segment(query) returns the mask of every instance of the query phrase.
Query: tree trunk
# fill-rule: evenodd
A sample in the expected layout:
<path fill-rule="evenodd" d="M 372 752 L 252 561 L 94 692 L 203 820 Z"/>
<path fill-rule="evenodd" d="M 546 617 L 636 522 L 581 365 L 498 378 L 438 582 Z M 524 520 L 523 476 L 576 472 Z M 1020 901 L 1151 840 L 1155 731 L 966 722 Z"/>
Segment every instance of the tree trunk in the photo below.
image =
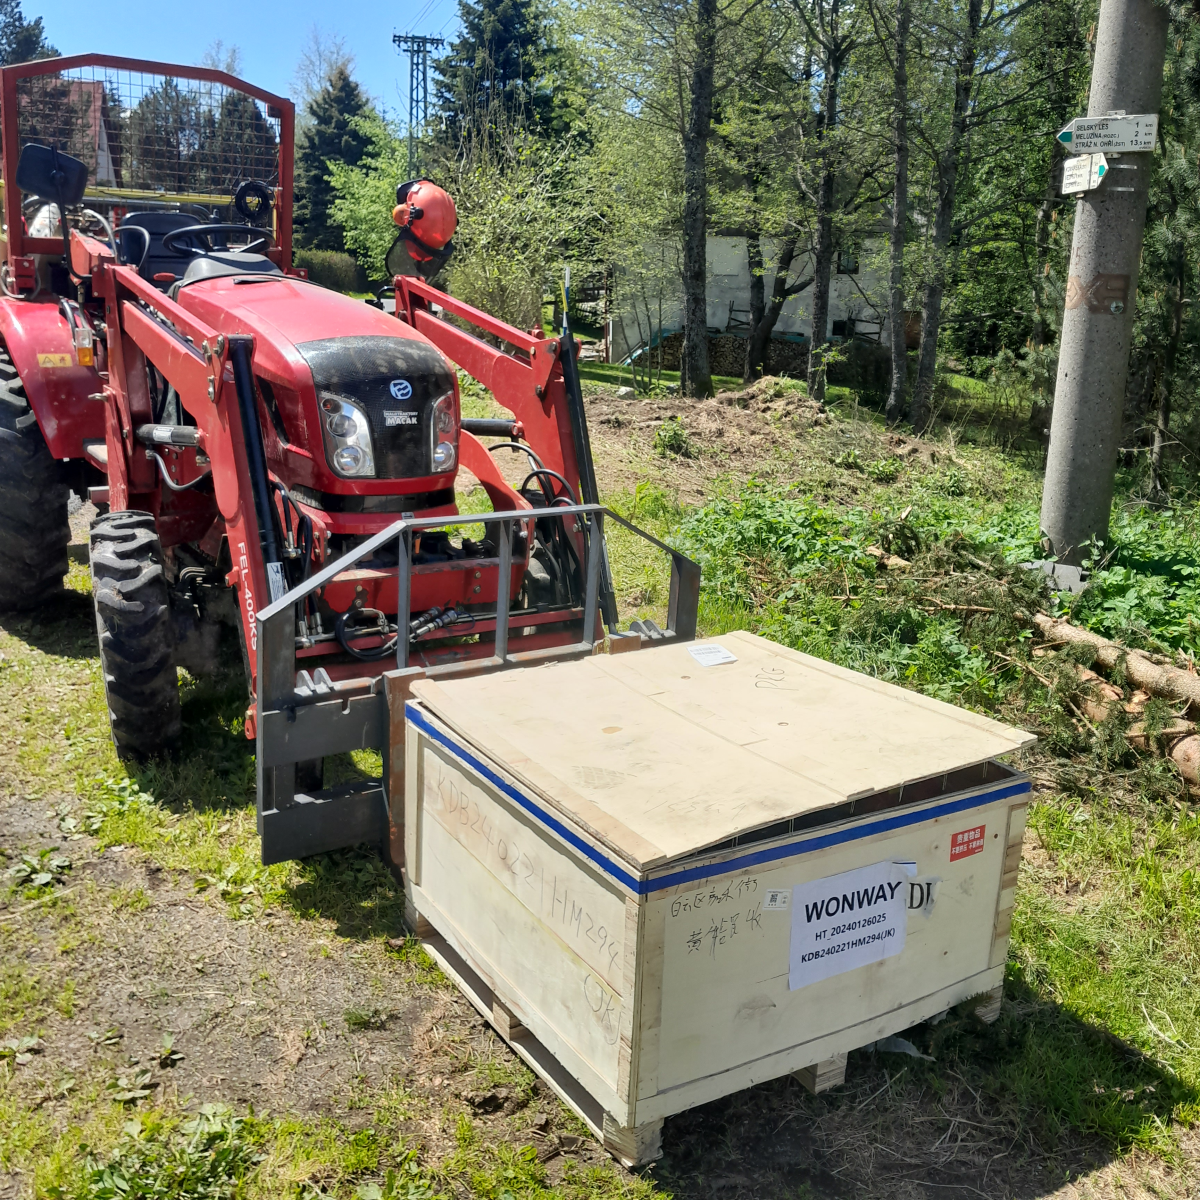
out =
<path fill-rule="evenodd" d="M 771 337 L 784 305 L 789 298 L 806 289 L 812 282 L 812 276 L 789 287 L 787 281 L 792 262 L 795 258 L 797 238 L 790 238 L 782 243 L 775 268 L 770 302 L 763 304 L 761 313 L 753 328 L 748 342 L 747 355 L 748 363 L 752 355 L 757 377 L 766 367 L 766 359 Z"/>
<path fill-rule="evenodd" d="M 828 340 L 829 318 L 829 297 L 834 247 L 833 242 L 833 206 L 835 175 L 828 160 L 821 177 L 816 215 L 817 233 L 814 251 L 814 277 L 812 307 L 812 333 L 807 378 L 807 389 L 809 397 L 819 402 L 823 402 L 825 389 L 824 347 Z"/>
<path fill-rule="evenodd" d="M 912 422 L 915 433 L 923 433 L 930 419 L 937 358 L 937 346 L 946 273 L 946 260 L 952 233 L 955 195 L 977 60 L 978 40 L 982 18 L 982 0 L 968 0 L 967 22 L 957 66 L 952 121 L 947 144 L 938 159 L 938 191 L 932 235 L 933 262 L 931 276 L 926 284 L 923 295 L 918 373 L 912 404 Z"/>
<path fill-rule="evenodd" d="M 907 71 L 907 47 L 910 25 L 909 0 L 898 0 L 895 47 L 894 83 L 893 143 L 895 167 L 890 245 L 890 277 L 889 316 L 891 328 L 891 387 L 885 410 L 886 423 L 893 427 L 902 418 L 907 384 L 907 355 L 903 276 L 903 261 L 906 231 L 909 151 L 907 125 L 908 86 Z"/>
<path fill-rule="evenodd" d="M 814 275 L 812 307 L 812 331 L 807 378 L 808 397 L 823 402 L 825 392 L 824 347 L 828 340 L 829 324 L 829 296 L 834 247 L 833 224 L 834 191 L 836 180 L 836 164 L 833 157 L 832 134 L 837 124 L 840 74 L 844 64 L 844 55 L 838 49 L 828 48 L 826 54 L 823 114 L 821 121 L 821 176 L 818 190 L 815 216 Z"/>
<path fill-rule="evenodd" d="M 761 374 L 765 342 L 761 343 L 758 338 L 759 327 L 763 320 L 765 308 L 765 283 L 764 279 L 761 234 L 756 230 L 747 235 L 747 250 L 750 275 L 750 333 L 747 340 L 742 382 L 750 383 Z"/>
<path fill-rule="evenodd" d="M 681 390 L 684 395 L 702 397 L 712 395 L 712 383 L 708 359 L 706 299 L 707 186 L 706 153 L 711 130 L 716 44 L 717 0 L 697 0 L 695 60 L 691 78 L 690 111 L 684 139 L 684 181 L 683 256 L 684 332 L 681 367 Z"/>

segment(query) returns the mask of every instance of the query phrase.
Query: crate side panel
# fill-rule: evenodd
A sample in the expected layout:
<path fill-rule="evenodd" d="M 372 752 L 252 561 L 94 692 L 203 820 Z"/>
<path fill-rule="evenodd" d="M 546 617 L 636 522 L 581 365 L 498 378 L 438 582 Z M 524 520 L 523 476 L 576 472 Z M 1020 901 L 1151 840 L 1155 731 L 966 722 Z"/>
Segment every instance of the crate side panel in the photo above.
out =
<path fill-rule="evenodd" d="M 433 806 L 443 804 L 437 789 L 439 769 L 444 788 L 449 763 L 426 743 L 422 748 L 424 785 L 420 806 L 426 810 L 421 825 L 422 888 L 436 911 L 427 914 L 437 926 L 440 918 L 454 924 L 455 941 L 467 949 L 501 999 L 519 1011 L 523 1022 L 543 1041 L 570 1046 L 614 1092 L 619 1079 L 619 1047 L 625 1013 L 621 997 L 605 975 L 615 969 L 620 980 L 622 953 L 611 959 L 592 953 L 595 966 L 574 949 L 581 943 L 599 951 L 599 929 L 612 929 L 617 940 L 624 934 L 624 897 L 597 887 L 593 877 L 559 853 L 528 827 L 519 831 L 513 812 L 461 774 L 459 788 L 474 788 L 472 817 L 464 828 L 442 809 L 438 820 Z M 537 893 L 517 876 L 507 882 L 478 855 L 489 853 L 498 858 L 496 837 L 489 842 L 485 821 L 513 832 L 513 840 L 545 876 L 538 879 Z M 565 902 L 569 920 L 551 923 Z M 576 896 L 575 921 L 569 904 Z M 517 889 L 530 893 L 530 905 Z"/>
<path fill-rule="evenodd" d="M 465 848 L 498 881 L 613 990 L 624 993 L 625 896 L 576 857 L 565 852 L 561 844 L 539 830 L 535 823 L 439 748 L 426 742 L 422 752 L 422 814 L 424 821 L 434 821 Z"/>
<path fill-rule="evenodd" d="M 662 1005 L 658 1034 L 658 1089 L 664 1090 L 726 1070 L 865 1021 L 986 970 L 991 956 L 997 892 L 1006 850 L 1008 804 L 997 804 L 807 854 L 762 872 L 711 879 L 705 886 L 689 886 L 652 899 L 651 908 L 662 911 L 664 923 Z M 923 909 L 908 911 L 904 949 L 897 955 L 791 990 L 789 984 L 792 908 L 764 911 L 763 898 L 770 889 L 790 893 L 793 886 L 880 862 L 916 862 L 916 880 L 938 880 L 936 899 L 927 916 Z M 984 826 L 981 850 L 950 861 L 953 834 Z"/>

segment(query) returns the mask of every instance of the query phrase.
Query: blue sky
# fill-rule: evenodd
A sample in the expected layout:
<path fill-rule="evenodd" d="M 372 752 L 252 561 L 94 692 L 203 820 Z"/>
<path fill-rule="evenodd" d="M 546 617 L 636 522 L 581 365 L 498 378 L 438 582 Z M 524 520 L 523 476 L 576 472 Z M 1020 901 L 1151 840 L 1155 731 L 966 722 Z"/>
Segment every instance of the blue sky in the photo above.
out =
<path fill-rule="evenodd" d="M 189 64 L 199 62 L 207 46 L 218 38 L 242 51 L 242 77 L 278 94 L 292 95 L 294 70 L 314 24 L 327 34 L 340 35 L 355 58 L 355 73 L 361 85 L 395 117 L 407 119 L 408 61 L 391 43 L 392 33 L 416 33 L 451 38 L 458 29 L 456 0 L 411 0 L 396 6 L 347 3 L 331 6 L 327 0 L 265 0 L 254 5 L 243 0 L 206 0 L 206 4 L 137 2 L 111 10 L 115 19 L 104 21 L 84 20 L 73 4 L 46 7 L 35 0 L 24 0 L 26 18 L 41 14 L 49 41 L 64 54 L 94 52 Z"/>

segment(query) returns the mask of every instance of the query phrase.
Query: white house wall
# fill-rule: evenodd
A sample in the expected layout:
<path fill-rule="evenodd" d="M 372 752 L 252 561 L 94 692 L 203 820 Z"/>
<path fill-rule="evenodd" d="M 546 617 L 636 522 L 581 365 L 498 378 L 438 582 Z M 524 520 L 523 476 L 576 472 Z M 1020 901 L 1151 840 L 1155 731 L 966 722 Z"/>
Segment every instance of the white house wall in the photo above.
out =
<path fill-rule="evenodd" d="M 710 236 L 707 241 L 707 324 L 709 329 L 745 337 L 750 314 L 750 272 L 745 237 Z M 853 319 L 859 335 L 886 341 L 886 326 L 882 328 L 863 296 L 863 291 L 882 305 L 883 291 L 879 277 L 866 265 L 869 254 L 864 252 L 857 275 L 832 274 L 830 287 L 829 328 L 826 336 L 832 336 L 834 323 Z M 776 334 L 801 335 L 807 342 L 811 337 L 811 286 L 785 303 L 775 328 Z M 612 358 L 618 362 L 643 342 L 635 318 L 627 314 L 613 319 Z M 664 336 L 682 329 L 682 300 L 678 295 L 664 302 L 662 320 Z M 778 241 L 764 238 L 764 283 L 769 297 L 774 277 Z M 794 259 L 792 279 L 812 273 L 812 258 Z M 657 327 L 657 310 L 653 316 Z"/>

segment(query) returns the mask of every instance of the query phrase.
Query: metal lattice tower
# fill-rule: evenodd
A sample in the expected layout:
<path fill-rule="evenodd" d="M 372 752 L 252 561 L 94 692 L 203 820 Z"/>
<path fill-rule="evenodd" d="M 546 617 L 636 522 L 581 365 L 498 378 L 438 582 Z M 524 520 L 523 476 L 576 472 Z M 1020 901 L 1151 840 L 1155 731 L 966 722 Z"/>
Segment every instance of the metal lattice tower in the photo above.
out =
<path fill-rule="evenodd" d="M 409 109 L 408 142 L 409 174 L 414 177 L 419 174 L 416 162 L 416 136 L 418 130 L 423 130 L 428 117 L 428 73 L 430 50 L 445 45 L 443 38 L 411 34 L 402 35 L 394 34 L 392 39 L 394 44 L 409 56 Z"/>

